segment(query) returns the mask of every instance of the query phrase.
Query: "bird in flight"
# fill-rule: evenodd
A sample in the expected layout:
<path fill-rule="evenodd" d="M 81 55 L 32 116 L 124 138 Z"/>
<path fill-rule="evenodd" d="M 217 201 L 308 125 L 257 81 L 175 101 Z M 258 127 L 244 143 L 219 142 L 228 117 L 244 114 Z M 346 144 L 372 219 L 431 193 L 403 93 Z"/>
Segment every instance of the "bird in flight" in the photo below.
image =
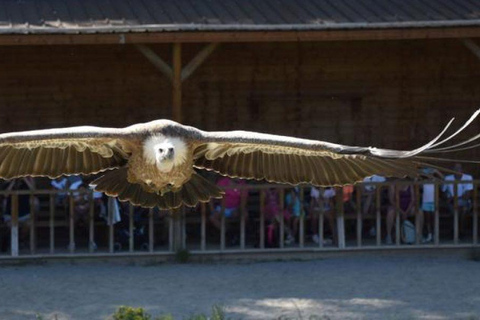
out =
<path fill-rule="evenodd" d="M 478 109 L 466 123 L 452 134 L 442 139 L 454 120 L 452 119 L 438 136 L 423 146 L 413 150 L 407 151 L 341 145 L 327 142 L 244 131 L 207 132 L 168 120 L 159 120 L 122 128 L 107 128 L 87 126 L 0 134 L 0 178 L 11 179 L 26 176 L 55 178 L 64 175 L 76 175 L 101 174 L 92 184 L 96 190 L 143 207 L 177 208 L 183 205 L 194 206 L 199 202 L 207 202 L 212 198 L 221 198 L 223 193 L 221 189 L 198 174 L 198 170 L 210 170 L 229 177 L 261 180 L 295 185 L 305 183 L 317 186 L 339 186 L 358 182 L 369 176 L 376 174 L 392 177 L 417 177 L 425 163 L 435 160 L 446 160 L 427 154 L 458 151 L 476 147 L 475 141 L 480 138 L 480 134 L 456 144 L 441 147 L 468 126 L 480 114 Z"/>

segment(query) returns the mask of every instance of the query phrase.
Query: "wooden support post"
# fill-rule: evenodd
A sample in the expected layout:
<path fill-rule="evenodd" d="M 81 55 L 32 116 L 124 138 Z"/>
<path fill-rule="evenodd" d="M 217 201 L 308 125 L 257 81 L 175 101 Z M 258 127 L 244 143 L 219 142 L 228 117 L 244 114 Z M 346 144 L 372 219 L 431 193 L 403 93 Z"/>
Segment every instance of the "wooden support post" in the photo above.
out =
<path fill-rule="evenodd" d="M 109 196 L 108 201 L 108 220 L 109 240 L 109 253 L 114 253 L 114 235 L 113 212 L 115 198 Z"/>
<path fill-rule="evenodd" d="M 434 198 L 435 196 L 435 203 L 434 222 L 434 243 L 437 247 L 440 243 L 439 226 L 439 185 L 437 182 L 435 185 Z"/>
<path fill-rule="evenodd" d="M 480 60 L 480 46 L 475 43 L 472 39 L 466 38 L 467 39 L 462 39 L 463 44 Z"/>
<path fill-rule="evenodd" d="M 173 215 L 171 212 L 169 215 L 169 251 L 172 252 L 174 251 L 174 222 Z"/>
<path fill-rule="evenodd" d="M 154 227 L 153 214 L 153 210 L 151 207 L 148 212 L 148 217 L 149 237 L 149 241 L 148 248 L 149 252 L 153 252 L 154 250 Z M 181 219 L 181 218 L 182 217 L 178 218 Z"/>
<path fill-rule="evenodd" d="M 362 188 L 361 186 L 357 184 L 356 187 L 356 205 L 357 221 L 356 225 L 357 241 L 357 246 L 360 247 L 362 246 L 362 232 L 363 228 L 362 224 L 363 224 L 362 220 L 361 193 Z"/>
<path fill-rule="evenodd" d="M 172 86 L 173 84 L 172 91 L 172 119 L 178 122 L 182 122 L 182 81 L 181 77 L 182 69 L 182 64 L 181 43 L 173 43 L 173 77 Z"/>
<path fill-rule="evenodd" d="M 74 209 L 75 204 L 74 199 L 74 193 L 70 191 L 69 196 L 69 252 L 74 254 L 75 250 L 75 219 L 74 214 L 75 216 Z"/>
<path fill-rule="evenodd" d="M 459 214 L 458 195 L 458 184 L 456 180 L 454 183 L 454 221 L 453 225 L 454 229 L 454 244 L 458 244 L 459 236 Z"/>
<path fill-rule="evenodd" d="M 19 242 L 18 221 L 18 194 L 12 194 L 11 197 L 11 206 L 12 210 L 11 217 L 11 255 L 15 257 L 19 255 Z"/>
<path fill-rule="evenodd" d="M 89 200 L 89 213 L 88 217 L 89 223 L 89 233 L 88 231 L 89 237 L 89 242 L 88 249 L 90 253 L 94 252 L 96 250 L 96 246 L 94 234 L 95 207 L 94 196 L 94 191 L 90 189 Z"/>
<path fill-rule="evenodd" d="M 172 209 L 170 215 L 173 223 L 172 228 L 170 233 L 172 237 L 172 250 L 176 252 L 182 249 L 184 249 L 183 245 L 182 230 L 183 230 L 182 225 L 182 219 L 181 208 L 176 208 L 178 209 Z"/>
<path fill-rule="evenodd" d="M 418 183 L 414 183 L 414 204 L 415 224 L 415 244 L 418 245 L 420 244 L 420 241 L 422 237 L 422 233 L 423 233 L 420 227 L 422 225 L 423 227 L 423 219 L 421 215 L 420 216 L 419 201 L 420 192 Z"/>
<path fill-rule="evenodd" d="M 265 199 L 265 194 L 264 190 L 260 190 L 260 247 L 261 249 L 265 248 L 265 213 L 264 209 Z"/>
<path fill-rule="evenodd" d="M 134 242 L 134 231 L 135 233 L 134 224 L 134 207 L 130 202 L 129 207 L 129 252 L 133 252 L 134 250 L 135 243 Z"/>
<path fill-rule="evenodd" d="M 220 250 L 225 250 L 225 245 L 226 227 L 225 208 L 225 202 L 224 198 L 222 198 L 221 205 L 221 209 L 220 213 L 221 219 L 220 241 Z"/>
<path fill-rule="evenodd" d="M 246 236 L 245 238 L 246 228 L 246 213 L 247 215 L 246 208 L 246 197 L 242 196 L 241 198 L 241 202 L 240 221 L 240 247 L 242 250 L 245 249 L 245 244 Z"/>
<path fill-rule="evenodd" d="M 375 197 L 376 227 L 376 244 L 377 246 L 381 246 L 382 233 L 381 230 L 381 191 L 382 187 L 383 186 L 379 185 L 375 188 Z"/>
<path fill-rule="evenodd" d="M 401 233 L 400 224 L 400 214 L 399 207 L 400 209 L 399 198 L 399 190 L 398 185 L 394 187 L 395 189 L 395 206 L 396 224 L 395 222 L 396 230 L 396 240 L 395 242 L 398 247 L 400 244 Z"/>
<path fill-rule="evenodd" d="M 336 198 L 337 202 L 336 209 L 337 230 L 338 244 L 338 248 L 343 250 L 346 246 L 345 232 L 344 221 L 344 214 L 343 193 L 343 188 L 340 187 L 336 193 Z"/>
<path fill-rule="evenodd" d="M 36 215 L 35 198 L 33 194 L 30 194 L 29 198 L 30 210 L 30 250 L 31 254 L 35 254 L 36 252 Z"/>
<path fill-rule="evenodd" d="M 203 48 L 183 69 L 181 73 L 181 80 L 184 81 L 191 76 L 194 71 L 201 65 L 214 50 L 218 47 L 219 43 L 211 43 Z"/>
<path fill-rule="evenodd" d="M 319 209 L 318 226 L 319 246 L 321 248 L 323 247 L 324 243 L 324 204 L 323 191 L 320 196 L 319 199 L 319 204 L 320 208 Z"/>
<path fill-rule="evenodd" d="M 279 208 L 280 212 L 276 213 L 279 215 L 279 242 L 279 246 L 280 248 L 284 248 L 285 233 L 285 228 L 284 230 L 285 225 L 284 208 L 284 199 L 285 195 L 284 193 L 285 189 L 281 187 L 279 195 Z"/>
<path fill-rule="evenodd" d="M 300 200 L 300 208 L 299 227 L 299 247 L 303 249 L 305 242 L 305 213 L 303 204 L 304 202 L 304 190 L 303 188 L 299 188 L 300 197 L 299 202 Z"/>
<path fill-rule="evenodd" d="M 186 215 L 185 206 L 182 206 L 180 210 L 181 210 L 181 215 L 182 231 L 182 235 L 181 233 L 182 239 L 182 248 L 185 249 L 187 248 L 186 241 Z"/>
<path fill-rule="evenodd" d="M 150 48 L 148 46 L 140 44 L 136 44 L 135 46 L 153 65 L 161 72 L 165 75 L 171 80 L 173 79 L 173 72 L 171 67 L 159 56 Z"/>
<path fill-rule="evenodd" d="M 477 191 L 478 185 L 474 185 L 473 194 L 473 218 L 472 216 L 473 222 L 472 220 L 473 228 L 473 243 L 475 246 L 478 242 L 478 189 Z"/>
<path fill-rule="evenodd" d="M 54 226 L 55 220 L 55 195 L 50 193 L 49 198 L 49 221 L 50 249 L 50 253 L 54 255 L 55 249 L 55 224 Z"/>
<path fill-rule="evenodd" d="M 201 205 L 201 251 L 205 251 L 206 249 L 206 204 L 202 202 Z"/>

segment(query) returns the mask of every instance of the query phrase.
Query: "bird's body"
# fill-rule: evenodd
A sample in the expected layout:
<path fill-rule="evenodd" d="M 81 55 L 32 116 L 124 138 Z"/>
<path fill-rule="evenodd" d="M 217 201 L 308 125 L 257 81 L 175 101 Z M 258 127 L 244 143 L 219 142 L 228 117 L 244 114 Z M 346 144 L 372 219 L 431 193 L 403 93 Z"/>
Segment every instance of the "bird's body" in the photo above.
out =
<path fill-rule="evenodd" d="M 224 192 L 196 172 L 203 170 L 213 171 L 229 177 L 261 180 L 294 185 L 306 183 L 318 186 L 339 186 L 358 182 L 369 176 L 376 174 L 395 177 L 418 177 L 421 168 L 432 161 L 445 160 L 438 157 L 429 157 L 428 154 L 451 152 L 477 147 L 478 135 L 456 144 L 440 147 L 457 135 L 479 115 L 480 109 L 458 130 L 446 138 L 440 140 L 452 122 L 433 140 L 417 149 L 406 151 L 340 145 L 327 142 L 243 131 L 208 132 L 167 120 L 158 120 L 123 128 L 79 127 L 0 134 L 0 178 L 9 179 L 25 176 L 45 176 L 53 178 L 63 175 L 92 174 L 100 175 L 92 184 L 97 190 L 131 203 L 146 207 L 176 208 L 182 205 L 193 206 L 198 203 L 221 197 Z"/>

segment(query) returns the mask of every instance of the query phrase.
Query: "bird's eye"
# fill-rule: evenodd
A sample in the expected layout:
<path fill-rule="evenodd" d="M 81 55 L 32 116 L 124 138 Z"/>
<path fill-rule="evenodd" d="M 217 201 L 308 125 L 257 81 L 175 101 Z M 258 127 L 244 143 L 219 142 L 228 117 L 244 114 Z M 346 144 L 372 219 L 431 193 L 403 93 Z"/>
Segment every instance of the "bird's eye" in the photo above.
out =
<path fill-rule="evenodd" d="M 158 153 L 163 153 L 164 151 L 165 150 L 161 148 L 157 150 L 160 152 Z"/>
<path fill-rule="evenodd" d="M 174 149 L 175 148 L 171 147 L 168 149 L 171 154 L 174 150 Z"/>

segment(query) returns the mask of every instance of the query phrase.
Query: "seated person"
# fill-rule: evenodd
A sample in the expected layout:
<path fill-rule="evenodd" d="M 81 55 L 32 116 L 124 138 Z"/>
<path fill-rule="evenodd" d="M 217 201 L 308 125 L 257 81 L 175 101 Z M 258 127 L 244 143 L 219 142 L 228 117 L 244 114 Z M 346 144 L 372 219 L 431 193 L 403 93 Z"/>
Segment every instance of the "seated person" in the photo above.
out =
<path fill-rule="evenodd" d="M 275 246 L 275 241 L 274 236 L 281 222 L 281 219 L 285 219 L 285 215 L 282 211 L 279 204 L 280 196 L 278 192 L 277 188 L 269 188 L 265 193 L 265 202 L 264 206 L 265 218 L 267 226 L 267 246 L 271 247 Z M 284 231 L 288 238 L 292 238 L 291 230 L 288 226 L 288 221 L 285 221 L 284 226 Z"/>
<path fill-rule="evenodd" d="M 373 184 L 368 184 L 374 182 L 379 183 L 386 182 L 386 178 L 382 176 L 378 175 L 372 175 L 372 176 L 364 178 L 363 182 L 364 186 L 362 192 L 362 204 L 363 202 L 362 211 L 362 215 L 364 216 L 372 213 L 375 209 L 376 196 L 376 192 L 377 186 Z M 376 229 L 375 225 L 371 225 L 369 229 L 369 235 L 372 237 L 376 235 Z"/>
<path fill-rule="evenodd" d="M 423 240 L 424 244 L 425 243 L 433 241 L 433 226 L 434 222 L 435 202 L 435 185 L 431 183 L 426 183 L 422 185 L 423 190 L 421 206 L 421 209 L 425 218 L 425 223 L 427 231 L 427 236 Z M 432 177 L 436 176 L 443 179 L 443 174 L 437 170 L 429 167 L 422 169 L 423 173 L 427 175 Z"/>
<path fill-rule="evenodd" d="M 64 190 L 68 189 L 68 179 L 64 176 L 51 180 L 51 186 L 56 189 L 59 190 Z M 55 197 L 55 205 L 58 206 L 66 206 L 67 194 L 66 192 L 58 192 Z"/>
<path fill-rule="evenodd" d="M 372 175 L 372 176 L 364 178 L 363 183 L 364 181 L 364 186 L 362 194 L 363 202 L 363 206 L 362 211 L 363 215 L 369 214 L 374 207 L 373 203 L 375 199 L 376 191 L 377 186 L 373 184 L 368 184 L 371 183 L 376 183 L 385 182 L 386 178 L 382 176 L 376 175 Z"/>
<path fill-rule="evenodd" d="M 310 194 L 311 198 L 310 205 L 311 219 L 312 239 L 315 243 L 319 244 L 318 225 L 318 219 L 320 210 L 323 210 L 323 215 L 327 218 L 332 235 L 333 240 L 336 236 L 335 221 L 335 201 L 336 192 L 334 188 L 320 188 L 312 187 Z M 324 244 L 332 243 L 332 239 L 324 239 Z"/>
<path fill-rule="evenodd" d="M 20 241 L 23 242 L 28 238 L 29 232 L 30 220 L 31 212 L 30 195 L 26 194 L 22 194 L 18 196 L 18 223 L 20 234 Z M 8 191 L 13 190 L 36 190 L 35 182 L 32 177 L 25 177 L 23 178 L 15 179 L 10 182 L 6 190 Z M 11 228 L 11 211 L 12 213 L 11 201 L 12 197 L 8 196 L 4 201 L 3 209 L 4 208 L 3 218 L 8 228 Z M 37 198 L 34 198 L 34 210 L 38 211 L 39 206 L 39 202 Z"/>
<path fill-rule="evenodd" d="M 396 210 L 399 210 L 400 218 L 401 222 L 404 222 L 410 216 L 416 217 L 418 213 L 418 230 L 423 230 L 423 211 L 415 209 L 415 195 L 414 186 L 411 184 L 402 183 L 404 184 L 391 184 L 389 191 L 389 198 L 390 204 L 387 211 L 387 229 L 386 244 L 393 244 L 392 235 L 392 231 L 395 224 L 396 216 Z M 401 231 L 401 241 L 406 242 L 403 234 Z M 397 209 L 396 192 L 398 192 L 398 207 Z"/>
<path fill-rule="evenodd" d="M 465 214 L 471 210 L 472 206 L 472 196 L 473 186 L 472 182 L 473 178 L 471 175 L 463 173 L 463 169 L 461 163 L 456 163 L 452 170 L 458 173 L 447 175 L 444 180 L 447 182 L 458 182 L 463 181 L 467 183 L 457 183 L 457 189 L 458 209 L 460 214 L 461 214 L 459 222 L 460 223 L 459 230 L 464 231 L 465 218 Z M 450 211 L 452 212 L 457 208 L 454 208 L 454 198 L 455 193 L 454 190 L 455 188 L 454 183 L 449 183 L 442 186 L 442 190 L 446 195 Z"/>
<path fill-rule="evenodd" d="M 243 180 L 237 180 L 221 176 L 217 182 L 217 185 L 223 188 L 225 192 L 223 199 L 225 207 L 223 212 L 226 219 L 239 218 L 242 210 L 245 210 L 245 220 L 248 220 L 248 214 L 243 206 L 246 204 L 246 199 L 248 196 L 248 192 L 245 188 L 241 189 L 234 188 L 237 186 L 245 186 L 246 182 Z M 211 214 L 209 220 L 217 230 L 221 231 L 221 219 L 222 207 L 220 201 L 211 201 L 209 204 Z M 236 242 L 237 237 L 233 235 L 231 237 L 231 242 Z M 228 230 L 228 225 L 226 225 L 226 233 Z"/>

